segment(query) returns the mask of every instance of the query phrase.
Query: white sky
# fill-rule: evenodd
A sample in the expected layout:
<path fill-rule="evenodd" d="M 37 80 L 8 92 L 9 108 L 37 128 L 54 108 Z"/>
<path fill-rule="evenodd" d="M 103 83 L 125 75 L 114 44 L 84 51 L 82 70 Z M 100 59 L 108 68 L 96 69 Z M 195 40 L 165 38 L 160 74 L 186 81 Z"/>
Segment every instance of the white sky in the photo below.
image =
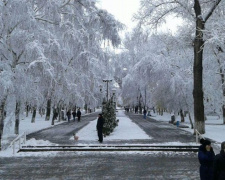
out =
<path fill-rule="evenodd" d="M 139 8 L 140 4 L 140 0 L 99 0 L 99 7 L 106 10 L 113 15 L 114 15 L 115 19 L 119 20 L 121 22 L 126 25 L 129 31 L 134 27 L 135 27 L 136 21 L 132 20 L 132 18 L 133 14 L 137 12 Z M 170 31 L 173 33 L 175 33 L 178 25 L 182 23 L 182 21 L 183 20 L 172 17 L 168 17 L 170 18 L 167 18 L 167 23 L 166 25 L 161 27 L 161 30 L 164 31 Z"/>
<path fill-rule="evenodd" d="M 134 27 L 135 23 L 135 22 L 132 21 L 132 15 L 138 11 L 139 5 L 139 0 L 99 0 L 99 7 L 106 10 L 113 15 L 114 15 L 115 18 L 124 24 L 130 29 L 130 28 Z"/>

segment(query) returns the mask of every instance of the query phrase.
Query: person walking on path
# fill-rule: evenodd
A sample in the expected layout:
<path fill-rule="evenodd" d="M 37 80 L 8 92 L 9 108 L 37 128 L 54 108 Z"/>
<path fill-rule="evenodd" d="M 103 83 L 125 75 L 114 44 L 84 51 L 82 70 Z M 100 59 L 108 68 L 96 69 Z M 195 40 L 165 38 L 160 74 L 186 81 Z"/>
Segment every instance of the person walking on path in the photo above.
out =
<path fill-rule="evenodd" d="M 215 155 L 215 154 L 212 147 L 211 146 L 211 142 L 208 140 L 204 140 L 199 148 L 198 154 L 198 158 L 200 163 L 200 179 L 203 180 L 212 180 L 213 174 L 213 162 Z"/>
<path fill-rule="evenodd" d="M 81 114 L 81 112 L 79 108 L 77 112 L 78 122 L 80 122 Z"/>
<path fill-rule="evenodd" d="M 103 119 L 102 114 L 100 114 L 98 115 L 97 126 L 98 136 L 99 140 L 98 140 L 101 144 L 103 141 L 103 132 L 104 118 Z"/>
<path fill-rule="evenodd" d="M 71 116 L 71 111 L 70 108 L 67 112 L 67 115 L 66 113 L 68 120 L 68 122 L 70 122 Z"/>
<path fill-rule="evenodd" d="M 72 113 L 74 122 L 75 122 L 76 114 L 76 110 L 74 109 Z"/>
<path fill-rule="evenodd" d="M 221 143 L 221 149 L 220 153 L 216 155 L 213 163 L 213 180 L 225 180 L 225 141 Z"/>
<path fill-rule="evenodd" d="M 147 110 L 145 109 L 144 108 L 143 114 L 144 114 L 143 118 L 146 119 Z"/>

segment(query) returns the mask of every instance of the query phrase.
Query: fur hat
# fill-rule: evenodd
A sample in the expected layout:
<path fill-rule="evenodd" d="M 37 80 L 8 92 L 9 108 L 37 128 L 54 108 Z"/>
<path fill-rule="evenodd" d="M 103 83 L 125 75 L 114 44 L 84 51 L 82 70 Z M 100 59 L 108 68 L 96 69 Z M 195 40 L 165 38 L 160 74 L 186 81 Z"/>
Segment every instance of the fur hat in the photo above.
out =
<path fill-rule="evenodd" d="M 225 141 L 221 143 L 221 150 L 225 150 Z"/>
<path fill-rule="evenodd" d="M 200 144 L 203 144 L 205 140 L 202 138 L 200 140 Z"/>
<path fill-rule="evenodd" d="M 208 140 L 204 140 L 203 144 L 204 146 L 209 145 L 211 145 L 211 142 Z"/>

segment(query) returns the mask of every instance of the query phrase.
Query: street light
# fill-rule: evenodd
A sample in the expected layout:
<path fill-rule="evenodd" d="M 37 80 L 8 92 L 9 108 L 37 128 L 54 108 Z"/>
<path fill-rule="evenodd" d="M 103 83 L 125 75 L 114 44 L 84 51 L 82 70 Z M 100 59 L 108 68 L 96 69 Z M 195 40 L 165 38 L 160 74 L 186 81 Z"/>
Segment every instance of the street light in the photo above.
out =
<path fill-rule="evenodd" d="M 107 83 L 107 96 L 106 94 L 107 98 L 107 102 L 108 100 L 108 83 L 113 81 L 111 80 L 105 80 L 107 79 L 104 80 L 102 81 Z"/>
<path fill-rule="evenodd" d="M 113 89 L 112 90 L 113 104 L 114 102 L 116 106 L 116 89 L 115 88 Z"/>
<path fill-rule="evenodd" d="M 102 87 L 103 89 L 102 85 L 99 85 L 100 93 L 100 103 L 102 107 Z"/>

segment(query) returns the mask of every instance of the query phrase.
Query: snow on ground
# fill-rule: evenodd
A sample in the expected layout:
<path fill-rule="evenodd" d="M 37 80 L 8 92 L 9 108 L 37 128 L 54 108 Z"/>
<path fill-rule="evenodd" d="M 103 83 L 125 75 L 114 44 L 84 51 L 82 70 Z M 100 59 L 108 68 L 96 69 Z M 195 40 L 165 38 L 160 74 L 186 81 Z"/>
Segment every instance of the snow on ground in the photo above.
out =
<path fill-rule="evenodd" d="M 57 154 L 59 152 L 34 152 L 36 153 L 30 152 L 25 152 L 15 153 L 14 155 L 13 151 L 13 147 L 11 146 L 8 147 L 8 148 L 2 151 L 0 151 L 0 158 L 1 156 L 3 157 L 20 156 L 20 157 L 23 156 L 53 156 Z M 35 138 L 31 138 L 33 139 L 28 140 L 25 145 L 28 146 L 57 146 L 57 144 L 52 143 L 48 141 L 42 140 L 36 140 Z M 19 148 L 19 144 L 17 142 L 15 145 L 15 149 L 17 152 Z M 22 146 L 24 145 L 23 143 Z"/>
<path fill-rule="evenodd" d="M 151 139 L 141 128 L 134 123 L 121 111 L 120 110 L 117 114 L 117 118 L 119 119 L 119 124 L 109 136 L 104 137 L 104 140 L 123 140 L 142 139 Z M 79 131 L 78 131 L 76 135 L 79 137 L 79 140 L 92 140 L 96 141 L 96 139 L 98 139 L 96 127 L 97 122 L 97 118 L 96 120 L 90 122 L 89 124 Z M 72 140 L 75 137 L 71 137 Z M 131 130 L 132 128 L 132 132 Z"/>
<path fill-rule="evenodd" d="M 125 117 L 124 111 L 120 110 L 117 114 L 117 119 L 119 119 L 119 125 L 115 128 L 113 133 L 110 134 L 110 136 L 106 137 L 105 140 L 115 140 L 128 139 L 126 140 L 133 139 L 151 139 L 141 128 L 134 123 L 126 116 Z M 225 140 L 225 132 L 224 130 L 225 126 L 222 119 L 218 119 L 218 117 L 212 116 L 207 116 L 206 127 L 206 132 L 203 136 L 210 139 L 215 141 L 218 145 Z M 41 117 L 37 114 L 36 122 L 31 124 L 31 117 L 24 117 L 20 124 L 20 135 L 23 132 L 31 133 L 45 128 L 51 127 L 51 121 L 45 121 L 45 116 Z M 97 141 L 97 133 L 96 129 L 97 119 L 92 121 L 86 126 L 84 128 L 77 132 L 77 136 L 79 136 L 79 140 L 92 140 Z M 163 116 L 155 114 L 151 111 L 151 118 L 159 121 L 168 122 L 171 120 L 171 114 L 167 113 L 164 113 Z M 35 145 L 39 144 L 46 145 L 57 145 L 51 143 L 47 141 L 31 139 L 31 140 L 27 141 L 26 145 Z M 49 152 L 45 153 L 41 152 L 42 153 L 19 153 L 15 156 L 44 155 L 56 155 L 56 152 Z M 12 146 L 7 149 L 0 151 L 0 156 L 13 156 Z M 195 131 L 190 128 L 190 123 L 187 117 L 185 117 L 185 125 L 189 126 L 189 128 L 185 128 L 182 130 L 188 131 L 192 133 Z M 172 142 L 168 145 L 182 145 L 182 143 L 178 142 Z M 10 126 L 15 127 L 8 120 L 8 125 L 5 126 Z M 7 134 L 5 133 L 3 138 L 7 141 Z M 180 121 L 180 117 L 176 115 L 176 120 Z M 55 124 L 62 123 L 56 121 Z M 10 134 L 13 130 L 7 132 Z"/>
<path fill-rule="evenodd" d="M 21 118 L 20 122 L 19 135 L 21 135 L 25 132 L 27 134 L 31 133 L 54 126 L 54 125 L 51 125 L 51 117 L 49 121 L 45 121 L 45 116 L 42 116 L 38 113 L 36 114 L 35 123 L 31 123 L 31 118 L 32 114 L 30 113 L 28 117 L 26 117 L 24 112 L 24 114 L 22 114 L 20 118 Z M 3 134 L 2 145 L 2 149 L 0 152 L 0 157 L 2 156 L 6 157 L 13 156 L 13 148 L 11 142 L 18 136 L 14 134 L 14 129 L 15 123 L 13 122 L 15 118 L 14 114 L 10 114 L 5 120 L 5 124 Z M 36 146 L 37 145 L 58 145 L 56 144 L 52 144 L 51 142 L 42 140 L 31 139 L 27 141 L 26 140 L 26 145 Z M 27 155 L 33 154 L 35 153 L 20 153 L 16 155 L 22 156 L 26 154 Z M 62 121 L 60 122 L 56 120 L 54 122 L 55 125 L 59 124 L 66 122 L 67 121 Z M 88 115 L 88 113 L 85 114 L 85 110 L 81 110 L 82 116 Z M 45 155 L 56 154 L 55 152 L 46 152 Z M 17 142 L 15 146 L 16 150 L 20 149 Z M 42 154 L 42 152 L 38 153 L 34 154 L 37 155 Z M 96 109 L 97 112 L 100 112 L 100 109 Z M 23 140 L 24 139 L 20 140 L 23 141 Z"/>
<path fill-rule="evenodd" d="M 205 122 L 205 129 L 206 133 L 202 136 L 204 137 L 212 140 L 219 144 L 221 144 L 224 140 L 225 142 L 225 126 L 223 123 L 223 121 L 221 117 L 219 120 L 218 116 L 207 116 L 207 120 Z M 171 114 L 168 113 L 164 113 L 163 116 L 152 113 L 151 119 L 152 118 L 159 121 L 168 122 L 171 120 Z M 191 125 L 189 120 L 188 117 L 185 117 L 185 122 L 182 124 L 189 126 L 189 128 L 184 128 L 183 130 L 193 133 L 194 133 L 194 129 L 191 129 Z M 176 116 L 176 120 L 179 121 L 180 121 L 180 117 L 178 116 Z M 194 118 L 192 116 L 192 122 Z"/>

